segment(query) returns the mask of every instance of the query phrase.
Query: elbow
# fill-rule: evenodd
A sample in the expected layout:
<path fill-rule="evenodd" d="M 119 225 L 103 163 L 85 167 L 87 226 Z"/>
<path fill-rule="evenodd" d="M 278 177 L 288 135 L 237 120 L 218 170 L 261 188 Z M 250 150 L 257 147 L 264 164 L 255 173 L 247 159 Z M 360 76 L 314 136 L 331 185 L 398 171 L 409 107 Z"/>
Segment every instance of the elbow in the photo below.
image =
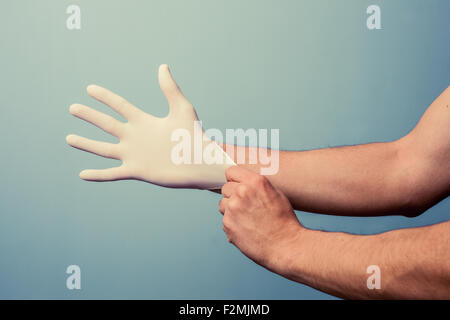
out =
<path fill-rule="evenodd" d="M 397 196 L 397 202 L 399 206 L 400 215 L 410 218 L 418 217 L 424 213 L 436 203 L 440 200 L 440 194 L 442 190 L 433 181 L 435 174 L 434 168 L 430 168 L 429 163 L 422 158 L 412 147 L 412 142 L 405 138 L 396 142 L 397 150 L 397 159 L 394 171 L 394 192 Z"/>
<path fill-rule="evenodd" d="M 401 203 L 402 203 L 401 210 L 403 216 L 410 218 L 414 218 L 419 216 L 426 212 L 430 208 L 437 202 L 435 198 L 429 191 L 423 183 L 423 181 L 419 181 L 410 181 L 409 182 L 403 192 Z"/>
<path fill-rule="evenodd" d="M 431 193 L 424 190 L 421 194 L 416 196 L 414 200 L 410 201 L 409 205 L 405 209 L 403 213 L 404 216 L 410 218 L 418 217 L 434 206 L 436 204 L 447 197 L 449 195 L 445 193 Z"/>
<path fill-rule="evenodd" d="M 403 195 L 402 215 L 409 218 L 414 218 L 420 216 L 437 203 L 441 198 L 430 190 L 423 181 L 415 181 L 415 183 L 409 183 Z"/>

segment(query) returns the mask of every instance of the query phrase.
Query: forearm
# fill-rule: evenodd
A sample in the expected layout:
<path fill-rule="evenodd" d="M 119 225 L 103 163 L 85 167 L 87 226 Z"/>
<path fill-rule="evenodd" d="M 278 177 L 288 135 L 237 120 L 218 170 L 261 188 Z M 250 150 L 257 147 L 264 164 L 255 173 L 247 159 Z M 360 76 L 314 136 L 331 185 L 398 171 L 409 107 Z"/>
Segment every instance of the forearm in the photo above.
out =
<path fill-rule="evenodd" d="M 329 214 L 366 216 L 399 214 L 407 216 L 416 216 L 450 194 L 450 88 L 446 89 L 429 107 L 413 131 L 404 137 L 394 142 L 380 143 L 299 152 L 279 151 L 278 173 L 266 176 L 276 187 L 286 194 L 295 209 L 299 210 Z M 253 165 L 249 160 L 249 151 L 256 149 L 226 145 L 226 150 L 238 163 L 246 168 L 258 173 L 263 166 L 260 159 Z M 240 149 L 246 156 L 245 163 L 240 162 L 236 156 Z M 277 157 L 272 157 L 272 161 Z"/>
<path fill-rule="evenodd" d="M 363 236 L 340 233 L 315 231 L 304 229 L 298 233 L 298 237 L 287 245 L 282 248 L 272 257 L 271 262 L 267 267 L 285 277 L 339 297 L 348 298 L 421 299 L 441 298 L 450 299 L 450 221 L 436 225 L 420 228 L 398 230 L 376 235 Z M 379 266 L 381 273 L 381 288 L 370 290 L 367 285 L 367 280 L 371 274 L 367 274 L 367 267 L 374 265 Z"/>
<path fill-rule="evenodd" d="M 413 203 L 410 197 L 410 172 L 402 168 L 401 157 L 401 141 L 386 143 L 381 143 L 306 151 L 279 151 L 279 169 L 276 174 L 267 176 L 271 183 L 286 195 L 295 209 L 313 212 L 342 215 L 356 215 L 365 216 L 391 214 L 400 214 L 409 215 L 413 210 Z M 250 148 L 234 147 L 234 160 L 238 153 L 244 151 L 247 156 L 245 163 L 238 164 L 258 173 L 263 166 L 258 162 L 254 164 L 249 164 L 248 157 Z"/>

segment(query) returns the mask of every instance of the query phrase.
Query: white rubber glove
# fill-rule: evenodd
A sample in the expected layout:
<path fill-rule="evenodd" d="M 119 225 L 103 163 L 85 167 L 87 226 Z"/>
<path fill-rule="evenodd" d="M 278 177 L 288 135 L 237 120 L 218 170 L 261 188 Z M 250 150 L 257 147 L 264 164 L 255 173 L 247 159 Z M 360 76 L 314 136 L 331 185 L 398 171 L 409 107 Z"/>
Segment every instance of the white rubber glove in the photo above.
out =
<path fill-rule="evenodd" d="M 184 96 L 173 79 L 167 65 L 160 65 L 159 70 L 159 83 L 162 91 L 167 99 L 170 109 L 168 116 L 164 118 L 158 118 L 144 112 L 121 97 L 104 88 L 94 85 L 88 86 L 87 91 L 90 96 L 104 103 L 123 116 L 129 122 L 123 123 L 110 116 L 80 104 L 75 104 L 70 107 L 70 112 L 75 116 L 89 122 L 120 139 L 120 143 L 116 144 L 91 140 L 77 135 L 67 135 L 66 142 L 73 147 L 108 158 L 118 159 L 122 161 L 122 166 L 100 170 L 84 170 L 79 174 L 82 179 L 92 181 L 110 181 L 128 179 L 136 179 L 167 187 L 180 188 L 219 189 L 226 182 L 225 169 L 235 164 L 218 145 L 205 136 L 198 122 L 197 128 L 202 136 L 202 150 L 209 148 L 215 155 L 223 158 L 223 163 L 206 164 L 203 160 L 201 164 L 187 163 L 176 164 L 172 159 L 173 148 L 180 142 L 172 141 L 172 135 L 175 129 L 185 129 L 190 133 L 192 156 L 194 158 L 194 122 L 198 120 L 194 107 Z"/>

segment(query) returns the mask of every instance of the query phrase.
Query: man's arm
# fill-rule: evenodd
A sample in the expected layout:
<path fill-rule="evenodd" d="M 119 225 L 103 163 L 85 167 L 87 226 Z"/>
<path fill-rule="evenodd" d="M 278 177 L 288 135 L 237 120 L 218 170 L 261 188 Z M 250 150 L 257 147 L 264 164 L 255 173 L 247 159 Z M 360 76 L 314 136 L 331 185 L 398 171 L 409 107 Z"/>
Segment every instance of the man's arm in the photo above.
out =
<path fill-rule="evenodd" d="M 343 233 L 317 231 L 305 229 L 299 233 L 291 248 L 279 253 L 282 258 L 278 261 L 279 273 L 290 279 L 342 298 L 363 299 L 450 299 L 450 221 L 440 224 L 419 228 L 397 230 L 375 235 L 362 236 Z M 369 266 L 379 267 L 380 289 L 368 288 L 367 281 L 374 271 L 366 272 Z"/>
<path fill-rule="evenodd" d="M 450 299 L 450 222 L 420 228 L 397 230 L 375 235 L 355 235 L 343 233 L 308 230 L 300 224 L 287 198 L 265 178 L 252 172 L 239 167 L 227 168 L 227 182 L 222 189 L 223 198 L 219 204 L 219 211 L 223 213 L 223 227 L 228 239 L 253 261 L 282 276 L 336 296 L 347 298 L 423 299 L 442 298 Z M 374 265 L 380 268 L 381 289 L 368 289 L 367 280 L 372 275 L 367 273 L 367 268 Z"/>
<path fill-rule="evenodd" d="M 393 142 L 379 143 L 299 152 L 293 151 L 279 151 L 279 170 L 275 175 L 267 176 L 271 183 L 286 195 L 295 209 L 306 211 L 329 214 L 363 216 L 398 214 L 409 216 L 416 216 L 450 194 L 450 88 L 449 86 L 430 106 L 414 130 L 402 138 Z M 226 145 L 225 148 L 234 152 L 227 152 L 236 159 L 239 149 L 244 149 L 248 157 L 250 148 L 236 147 Z M 247 160 L 242 166 L 252 171 L 260 173 L 261 164 L 248 164 Z"/>

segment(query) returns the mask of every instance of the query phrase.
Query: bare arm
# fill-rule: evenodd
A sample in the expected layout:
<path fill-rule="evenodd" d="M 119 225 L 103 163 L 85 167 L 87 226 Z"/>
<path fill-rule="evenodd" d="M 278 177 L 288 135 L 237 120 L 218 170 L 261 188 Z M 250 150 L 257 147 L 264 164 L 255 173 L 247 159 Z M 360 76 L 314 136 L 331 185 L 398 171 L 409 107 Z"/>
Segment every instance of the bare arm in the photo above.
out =
<path fill-rule="evenodd" d="M 271 183 L 286 195 L 295 209 L 306 211 L 329 214 L 360 216 L 368 216 L 398 214 L 409 216 L 416 216 L 450 194 L 450 88 L 446 89 L 430 106 L 414 130 L 404 137 L 392 142 L 361 145 L 299 152 L 293 151 L 281 151 L 279 155 L 279 171 L 274 175 L 267 176 Z M 247 163 L 240 165 L 259 174 L 261 164 L 251 165 Z M 228 145 L 225 147 L 234 149 L 234 159 L 240 148 Z M 248 157 L 250 148 L 244 148 Z"/>
<path fill-rule="evenodd" d="M 417 299 L 450 299 L 450 221 L 440 224 L 420 228 L 397 230 L 376 235 L 361 236 L 342 233 L 315 231 L 304 229 L 298 236 L 292 246 L 287 251 L 281 252 L 282 257 L 278 272 L 288 278 L 308 285 L 325 292 L 344 298 Z M 366 282 L 372 273 L 367 273 L 367 268 L 373 265 L 378 266 L 380 271 L 380 289 L 369 289 Z"/>
<path fill-rule="evenodd" d="M 268 269 L 285 277 L 337 296 L 347 298 L 422 299 L 441 298 L 450 299 L 450 222 L 419 228 L 397 230 L 375 235 L 354 235 L 346 233 L 316 231 L 304 228 L 298 220 L 286 196 L 272 185 L 265 177 L 236 166 L 227 170 L 227 182 L 222 189 L 223 198 L 219 204 L 219 211 L 224 214 L 223 227 L 228 239 L 252 260 Z M 367 281 L 370 276 L 367 272 L 368 266 L 376 266 L 380 272 L 380 289 L 368 287 Z"/>

